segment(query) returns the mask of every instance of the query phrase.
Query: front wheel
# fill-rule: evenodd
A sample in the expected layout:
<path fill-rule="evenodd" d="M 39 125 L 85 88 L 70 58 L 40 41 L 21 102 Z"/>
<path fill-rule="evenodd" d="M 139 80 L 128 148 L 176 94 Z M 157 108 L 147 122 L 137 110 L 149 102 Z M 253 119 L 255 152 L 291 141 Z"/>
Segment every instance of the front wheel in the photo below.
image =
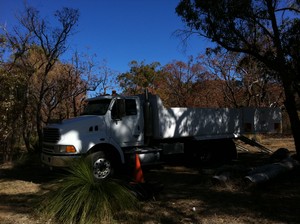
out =
<path fill-rule="evenodd" d="M 88 157 L 91 162 L 92 167 L 92 171 L 93 175 L 96 180 L 101 180 L 106 179 L 114 175 L 114 170 L 112 160 L 107 157 L 104 152 L 100 151 L 101 152 L 97 152 L 93 153 L 90 155 Z"/>

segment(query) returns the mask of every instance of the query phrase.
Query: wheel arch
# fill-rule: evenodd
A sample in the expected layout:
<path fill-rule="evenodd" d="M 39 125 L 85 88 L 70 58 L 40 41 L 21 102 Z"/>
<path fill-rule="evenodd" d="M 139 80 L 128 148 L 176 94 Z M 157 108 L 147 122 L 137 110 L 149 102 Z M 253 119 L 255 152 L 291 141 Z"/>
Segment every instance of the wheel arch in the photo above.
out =
<path fill-rule="evenodd" d="M 102 143 L 95 145 L 87 152 L 87 156 L 96 152 L 103 151 L 105 155 L 106 155 L 115 160 L 121 164 L 124 164 L 125 161 L 123 152 L 120 148 L 116 148 L 116 147 L 110 144 L 106 143 Z"/>

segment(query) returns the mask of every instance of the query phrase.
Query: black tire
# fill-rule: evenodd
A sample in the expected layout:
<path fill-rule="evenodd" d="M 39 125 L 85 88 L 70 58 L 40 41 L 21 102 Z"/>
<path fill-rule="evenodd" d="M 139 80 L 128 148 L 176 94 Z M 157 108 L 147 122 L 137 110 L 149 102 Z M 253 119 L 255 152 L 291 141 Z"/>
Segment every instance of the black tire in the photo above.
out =
<path fill-rule="evenodd" d="M 187 148 L 185 152 L 186 156 L 186 163 L 193 165 L 213 165 L 225 163 L 232 161 L 232 160 L 237 158 L 237 153 L 235 144 L 232 139 L 223 139 L 219 140 L 214 140 L 194 142 L 191 144 L 185 144 Z"/>
<path fill-rule="evenodd" d="M 88 158 L 91 162 L 92 170 L 93 175 L 96 180 L 102 180 L 107 179 L 113 176 L 114 174 L 114 165 L 112 159 L 106 155 L 103 151 L 98 151 L 100 152 L 96 152 L 89 155 Z"/>
<path fill-rule="evenodd" d="M 220 140 L 216 140 L 212 145 L 213 155 L 213 161 L 217 164 L 221 164 L 230 162 L 233 160 L 237 159 L 237 152 L 235 144 L 233 140 L 231 139 L 224 139 Z"/>
<path fill-rule="evenodd" d="M 210 146 L 209 141 L 195 141 L 191 142 L 185 143 L 185 162 L 186 166 L 199 166 L 211 164 L 214 157 L 214 155 L 213 151 Z"/>

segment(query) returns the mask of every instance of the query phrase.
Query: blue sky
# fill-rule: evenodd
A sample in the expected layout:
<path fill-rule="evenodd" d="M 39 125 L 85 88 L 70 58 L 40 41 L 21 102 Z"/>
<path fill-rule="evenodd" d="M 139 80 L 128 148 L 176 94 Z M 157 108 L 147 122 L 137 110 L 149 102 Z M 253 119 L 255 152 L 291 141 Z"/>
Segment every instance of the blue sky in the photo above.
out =
<path fill-rule="evenodd" d="M 146 64 L 154 62 L 159 62 L 164 65 L 175 60 L 187 61 L 188 56 L 192 55 L 195 56 L 203 52 L 210 42 L 206 40 L 196 36 L 190 39 L 187 46 L 183 46 L 181 40 L 172 34 L 178 29 L 184 28 L 184 24 L 174 11 L 180 0 L 84 0 L 26 0 L 27 4 L 38 9 L 43 17 L 45 16 L 50 19 L 54 11 L 63 7 L 70 7 L 79 9 L 80 15 L 77 31 L 69 40 L 69 51 L 89 52 L 91 54 L 96 54 L 99 61 L 105 60 L 109 68 L 117 72 L 125 72 L 129 70 L 129 62 L 133 60 L 139 61 L 145 61 Z M 17 24 L 16 15 L 22 11 L 24 0 L 0 0 L 0 24 L 5 24 L 8 29 Z"/>

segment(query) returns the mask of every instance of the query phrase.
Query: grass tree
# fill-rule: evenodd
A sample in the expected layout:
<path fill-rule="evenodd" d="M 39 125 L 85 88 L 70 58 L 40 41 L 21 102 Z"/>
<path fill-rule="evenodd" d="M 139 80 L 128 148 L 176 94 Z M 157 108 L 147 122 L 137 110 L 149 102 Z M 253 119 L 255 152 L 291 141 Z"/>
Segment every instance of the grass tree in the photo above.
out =
<path fill-rule="evenodd" d="M 116 180 L 96 181 L 91 172 L 90 165 L 86 160 L 82 159 L 77 161 L 71 165 L 68 174 L 57 183 L 55 189 L 47 194 L 47 196 L 41 204 L 41 213 L 48 219 L 56 220 L 62 223 L 114 223 L 114 215 L 120 212 L 137 208 L 137 199 L 130 191 Z"/>

